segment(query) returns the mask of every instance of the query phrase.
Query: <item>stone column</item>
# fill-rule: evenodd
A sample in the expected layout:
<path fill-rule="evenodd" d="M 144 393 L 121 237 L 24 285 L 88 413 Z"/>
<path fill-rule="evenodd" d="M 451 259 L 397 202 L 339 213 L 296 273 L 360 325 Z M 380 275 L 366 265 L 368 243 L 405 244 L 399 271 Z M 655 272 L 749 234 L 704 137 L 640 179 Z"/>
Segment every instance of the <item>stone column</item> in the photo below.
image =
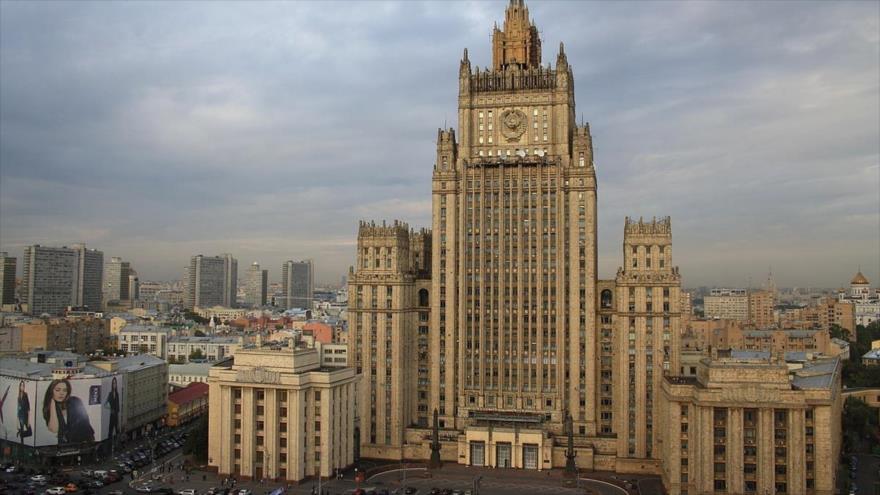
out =
<path fill-rule="evenodd" d="M 775 466 L 773 408 L 762 408 L 758 410 L 757 447 L 757 493 L 775 493 Z"/>
<path fill-rule="evenodd" d="M 264 426 L 266 424 L 263 450 L 263 476 L 267 478 L 273 479 L 278 476 L 278 471 L 276 466 L 278 465 L 279 439 L 279 426 L 277 391 L 274 389 L 265 389 L 264 402 Z"/>
<path fill-rule="evenodd" d="M 789 409 L 788 414 L 787 475 L 787 488 L 789 493 L 805 493 L 806 489 L 805 480 L 806 480 L 805 473 L 805 442 L 804 409 Z"/>
<path fill-rule="evenodd" d="M 699 407 L 698 424 L 692 424 L 690 429 L 694 430 L 695 425 L 697 430 L 696 435 L 693 433 L 690 434 L 699 444 L 694 456 L 691 456 L 691 462 L 698 465 L 699 469 L 695 476 L 695 484 L 698 488 L 698 492 L 714 493 L 714 440 L 713 407 Z"/>
<path fill-rule="evenodd" d="M 727 426 L 727 442 L 726 447 L 727 455 L 726 459 L 727 473 L 727 488 L 729 493 L 742 493 L 744 489 L 743 462 L 743 410 L 739 407 L 734 407 L 727 410 L 728 415 Z"/>
<path fill-rule="evenodd" d="M 255 414 L 255 398 L 254 389 L 250 387 L 242 387 L 241 411 L 242 423 L 241 446 L 241 476 L 254 477 L 254 464 L 255 442 L 257 427 L 257 422 Z"/>

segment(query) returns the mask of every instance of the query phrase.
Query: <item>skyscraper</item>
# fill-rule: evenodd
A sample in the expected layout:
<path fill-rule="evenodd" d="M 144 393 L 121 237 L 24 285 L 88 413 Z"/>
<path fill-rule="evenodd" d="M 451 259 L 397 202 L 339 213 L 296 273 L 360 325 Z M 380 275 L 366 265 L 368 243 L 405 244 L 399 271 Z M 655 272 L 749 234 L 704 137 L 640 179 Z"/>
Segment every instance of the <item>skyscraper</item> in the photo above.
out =
<path fill-rule="evenodd" d="M 0 252 L 0 305 L 8 305 L 15 304 L 15 290 L 16 268 L 16 258 L 8 256 L 7 252 Z"/>
<path fill-rule="evenodd" d="M 248 271 L 245 294 L 245 305 L 253 307 L 261 307 L 265 305 L 267 301 L 268 281 L 268 270 L 261 270 L 258 262 L 253 262 Z"/>
<path fill-rule="evenodd" d="M 313 265 L 311 260 L 299 261 L 288 260 L 282 266 L 282 289 L 285 299 L 285 309 L 296 308 L 311 309 L 312 305 L 314 288 L 313 271 Z"/>
<path fill-rule="evenodd" d="M 76 244 L 72 248 L 64 247 L 59 248 L 36 245 L 26 247 L 24 251 L 23 275 L 21 295 L 22 302 L 27 304 L 28 314 L 39 315 L 44 313 L 59 314 L 68 306 L 87 307 L 92 310 L 101 310 L 102 303 L 103 252 L 88 248 L 81 244 Z"/>
<path fill-rule="evenodd" d="M 93 249 L 89 249 L 83 244 L 75 244 L 72 248 L 76 253 L 77 262 L 75 298 L 72 306 L 86 307 L 94 311 L 102 310 L 103 296 L 102 292 L 103 272 L 103 252 Z"/>
<path fill-rule="evenodd" d="M 129 300 L 129 276 L 131 272 L 130 263 L 119 257 L 112 257 L 106 268 L 103 287 L 105 302 Z"/>
<path fill-rule="evenodd" d="M 358 399 L 359 433 L 363 456 L 399 459 L 421 458 L 427 449 L 406 432 L 424 426 L 435 409 L 446 440 L 442 454 L 448 460 L 471 465 L 544 469 L 564 464 L 564 447 L 559 441 L 570 416 L 579 467 L 636 472 L 658 471 L 653 407 L 662 377 L 678 369 L 680 279 L 671 259 L 671 226 L 670 219 L 624 222 L 624 265 L 614 280 L 597 280 L 597 190 L 590 125 L 575 123 L 574 80 L 562 43 L 554 67 L 543 65 L 540 34 L 522 0 L 510 0 L 502 27 L 493 29 L 491 68 L 473 69 L 466 49 L 460 63 L 458 130 L 439 129 L 432 184 L 432 231 L 416 233 L 403 224 L 362 223 L 358 235 L 357 267 L 349 273 L 350 360 L 364 376 Z"/>
<path fill-rule="evenodd" d="M 187 308 L 220 306 L 231 307 L 235 306 L 235 299 L 237 284 L 237 260 L 228 254 L 211 257 L 200 255 L 192 256 L 188 272 L 187 295 Z"/>

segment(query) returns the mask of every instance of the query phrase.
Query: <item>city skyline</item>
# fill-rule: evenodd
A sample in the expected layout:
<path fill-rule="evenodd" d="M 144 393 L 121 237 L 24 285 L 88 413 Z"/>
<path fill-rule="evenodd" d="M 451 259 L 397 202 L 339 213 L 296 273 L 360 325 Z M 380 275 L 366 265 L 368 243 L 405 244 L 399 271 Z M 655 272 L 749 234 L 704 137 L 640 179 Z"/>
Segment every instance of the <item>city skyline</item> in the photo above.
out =
<path fill-rule="evenodd" d="M 229 252 L 246 264 L 258 260 L 276 282 L 284 259 L 315 259 L 316 283 L 338 282 L 353 263 L 358 219 L 399 218 L 415 228 L 430 226 L 429 186 L 435 147 L 431 139 L 438 127 L 456 127 L 454 74 L 464 46 L 481 65 L 488 59 L 488 29 L 505 2 L 477 2 L 449 10 L 439 3 L 405 4 L 224 4 L 3 4 L 0 83 L 0 249 L 20 259 L 25 245 L 62 246 L 80 242 L 131 262 L 143 280 L 177 279 L 191 255 Z M 591 123 L 599 181 L 599 276 L 609 278 L 619 265 L 622 221 L 625 216 L 672 215 L 677 258 L 686 287 L 760 285 L 771 265 L 779 286 L 844 286 L 859 268 L 875 285 L 880 279 L 880 208 L 878 128 L 878 4 L 785 3 L 736 5 L 717 3 L 616 4 L 540 2 L 531 6 L 532 17 L 558 20 L 541 37 L 548 51 L 564 39 L 574 71 L 579 111 Z"/>

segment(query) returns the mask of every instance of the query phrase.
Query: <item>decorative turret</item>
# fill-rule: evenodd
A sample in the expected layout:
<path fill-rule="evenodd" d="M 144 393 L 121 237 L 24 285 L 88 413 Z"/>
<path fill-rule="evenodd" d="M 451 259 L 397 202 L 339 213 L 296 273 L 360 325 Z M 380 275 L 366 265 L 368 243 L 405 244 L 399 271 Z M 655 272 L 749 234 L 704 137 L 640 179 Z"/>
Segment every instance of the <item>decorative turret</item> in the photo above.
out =
<path fill-rule="evenodd" d="M 583 125 L 575 127 L 574 132 L 572 147 L 573 154 L 572 159 L 573 166 L 578 167 L 582 167 L 593 168 L 593 150 L 592 141 L 589 124 L 587 123 Z"/>
<path fill-rule="evenodd" d="M 448 129 L 438 129 L 437 146 L 437 156 L 435 165 L 435 169 L 443 171 L 454 170 L 457 158 L 457 143 L 454 129 L 450 128 Z"/>
<path fill-rule="evenodd" d="M 563 42 L 560 42 L 558 55 L 557 58 L 557 70 L 567 70 L 568 66 L 567 57 L 564 51 L 564 46 Z"/>
<path fill-rule="evenodd" d="M 493 32 L 493 69 L 498 70 L 504 70 L 511 67 L 526 68 L 535 68 L 541 66 L 541 43 L 537 27 L 530 21 L 528 9 L 522 0 L 511 0 L 505 14 L 503 30 L 499 30 L 496 26 Z"/>

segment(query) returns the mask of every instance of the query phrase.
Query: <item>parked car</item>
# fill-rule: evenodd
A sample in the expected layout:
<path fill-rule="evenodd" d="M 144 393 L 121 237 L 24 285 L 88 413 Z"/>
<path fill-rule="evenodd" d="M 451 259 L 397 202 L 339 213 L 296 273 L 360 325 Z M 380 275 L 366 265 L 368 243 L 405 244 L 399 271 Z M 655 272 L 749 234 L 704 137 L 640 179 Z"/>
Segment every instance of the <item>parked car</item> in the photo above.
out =
<path fill-rule="evenodd" d="M 66 494 L 65 489 L 64 487 L 58 486 L 47 489 L 45 493 L 48 495 L 64 495 Z"/>
<path fill-rule="evenodd" d="M 64 488 L 66 493 L 73 493 L 78 492 L 79 488 L 76 484 L 72 483 L 68 483 Z"/>
<path fill-rule="evenodd" d="M 178 495 L 197 495 L 197 491 L 194 489 L 183 489 L 178 492 Z"/>
<path fill-rule="evenodd" d="M 40 474 L 32 476 L 31 475 L 30 481 L 31 481 L 37 484 L 44 484 L 48 481 L 48 477 L 44 475 Z"/>

